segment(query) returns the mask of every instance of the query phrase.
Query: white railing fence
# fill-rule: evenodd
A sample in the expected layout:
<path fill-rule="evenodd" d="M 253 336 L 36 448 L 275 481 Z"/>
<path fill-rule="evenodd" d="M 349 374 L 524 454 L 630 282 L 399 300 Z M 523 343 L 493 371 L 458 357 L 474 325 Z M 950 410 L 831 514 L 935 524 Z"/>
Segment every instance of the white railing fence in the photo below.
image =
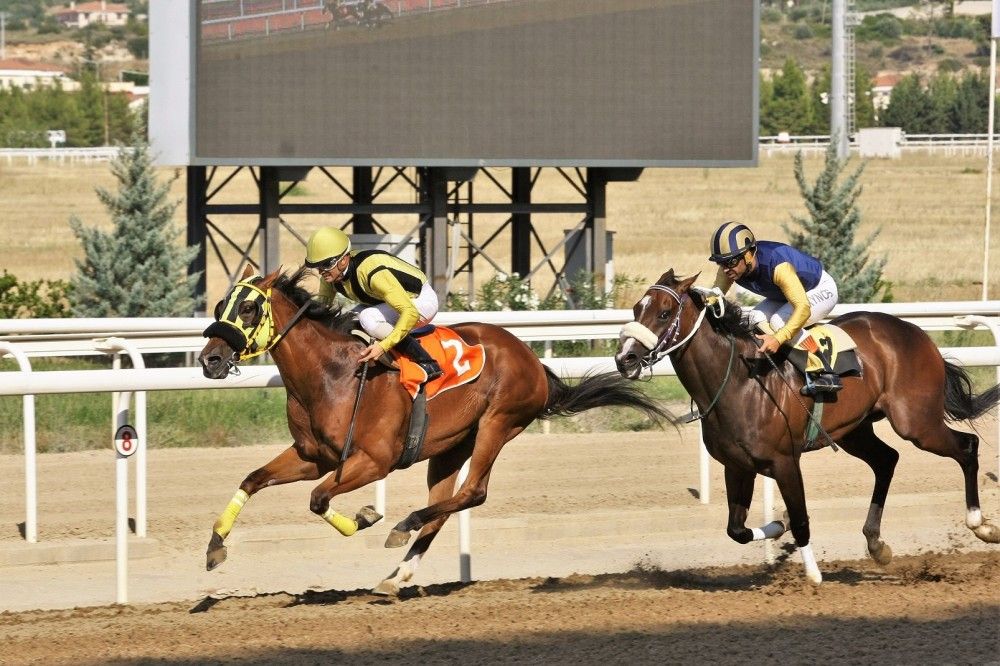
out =
<path fill-rule="evenodd" d="M 902 153 L 942 154 L 947 155 L 987 155 L 988 134 L 906 134 L 899 146 Z M 101 146 L 97 147 L 63 148 L 0 148 L 0 157 L 9 165 L 19 162 L 27 162 L 30 166 L 45 161 L 68 162 L 72 163 L 81 162 L 85 163 L 112 160 L 120 149 L 116 147 Z M 829 144 L 829 135 L 801 135 L 784 138 L 775 136 L 759 137 L 758 154 L 764 156 L 801 151 L 807 155 L 822 153 Z M 849 144 L 849 150 L 858 151 L 856 140 Z"/>
<path fill-rule="evenodd" d="M 140 440 L 136 455 L 136 535 L 146 536 L 146 447 L 148 443 L 144 391 L 219 388 L 275 388 L 283 386 L 276 366 L 245 366 L 240 375 L 221 380 L 209 380 L 196 367 L 145 369 L 141 353 L 199 351 L 205 342 L 199 333 L 211 320 L 207 318 L 159 318 L 155 319 L 102 319 L 0 320 L 0 355 L 16 358 L 20 371 L 5 372 L 0 395 L 23 395 L 26 513 L 26 541 L 37 542 L 37 498 L 34 397 L 38 394 L 109 392 L 113 393 L 113 430 L 128 419 L 128 394 L 135 394 L 135 425 Z M 971 301 L 967 302 L 855 305 L 839 305 L 830 316 L 861 310 L 883 311 L 904 318 L 927 330 L 965 330 L 981 327 L 992 333 L 993 346 L 943 348 L 942 354 L 964 366 L 996 366 L 1000 382 L 1000 301 Z M 632 318 L 630 310 L 606 310 L 598 311 L 558 311 L 442 313 L 435 320 L 445 326 L 474 318 L 503 326 L 525 341 L 615 339 L 622 325 Z M 111 370 L 87 370 L 32 372 L 28 356 L 113 354 Z M 614 371 L 613 359 L 602 357 L 570 358 L 547 358 L 540 359 L 561 377 L 578 377 L 590 371 Z M 459 516 L 461 580 L 471 580 L 471 554 L 468 550 L 469 516 Z M 710 496 L 707 450 L 702 444 L 699 467 L 699 501 L 708 504 Z M 763 490 L 765 523 L 773 517 L 773 487 L 766 479 Z M 376 510 L 385 515 L 385 485 L 383 480 L 376 483 Z M 668 358 L 653 368 L 656 375 L 674 375 Z M 128 353 L 133 369 L 121 369 L 121 353 Z M 118 580 L 123 581 L 125 564 L 119 556 Z M 120 582 L 119 599 L 124 602 L 124 583 Z"/>

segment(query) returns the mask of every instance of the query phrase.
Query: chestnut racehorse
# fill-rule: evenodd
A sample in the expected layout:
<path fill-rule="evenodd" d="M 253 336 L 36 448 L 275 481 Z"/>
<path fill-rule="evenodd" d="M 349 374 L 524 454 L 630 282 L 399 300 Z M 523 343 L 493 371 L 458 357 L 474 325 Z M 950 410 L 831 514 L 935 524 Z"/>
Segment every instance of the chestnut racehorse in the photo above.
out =
<path fill-rule="evenodd" d="M 312 299 L 300 284 L 305 274 L 304 267 L 290 276 L 276 273 L 252 280 L 250 270 L 216 307 L 216 321 L 204 333 L 210 338 L 199 357 L 205 377 L 225 379 L 238 361 L 269 350 L 287 388 L 287 418 L 293 444 L 267 464 L 247 476 L 214 527 L 207 553 L 207 567 L 212 570 L 227 557 L 224 542 L 247 499 L 265 487 L 328 476 L 311 493 L 310 508 L 347 537 L 382 518 L 367 506 L 352 519 L 330 508 L 332 498 L 388 476 L 402 456 L 413 400 L 400 383 L 398 374 L 377 363 L 367 371 L 367 386 L 362 392 L 356 359 L 366 344 L 350 332 L 357 326 L 353 314 L 332 309 Z M 483 323 L 464 323 L 453 327 L 467 344 L 484 346 L 487 360 L 478 378 L 437 395 L 427 403 L 428 428 L 419 460 L 427 459 L 428 506 L 410 514 L 390 531 L 386 547 L 404 546 L 414 529 L 421 532 L 397 569 L 376 588 L 376 592 L 394 594 L 414 574 L 419 561 L 450 514 L 484 503 L 491 469 L 503 445 L 524 430 L 533 420 L 577 413 L 601 406 L 635 407 L 656 421 L 669 414 L 615 372 L 585 377 L 579 384 L 567 385 L 541 363 L 529 347 L 503 328 Z M 454 488 L 461 466 L 471 458 L 468 476 L 456 493 Z M 353 432 L 351 451 L 341 465 L 343 448 Z"/>
<path fill-rule="evenodd" d="M 740 306 L 692 286 L 698 275 L 681 280 L 670 269 L 633 307 L 635 321 L 624 326 L 615 362 L 622 375 L 633 380 L 663 356 L 669 355 L 674 369 L 701 413 L 703 439 L 710 454 L 724 465 L 729 512 L 727 534 L 739 543 L 780 536 L 789 526 L 800 551 L 808 579 L 818 584 L 822 578 L 810 547 L 810 530 L 799 460 L 805 441 L 812 400 L 800 395 L 803 379 L 789 364 L 762 375 L 754 335 L 743 325 Z M 845 377 L 835 401 L 824 403 L 820 425 L 830 438 L 848 453 L 868 463 L 875 475 L 874 491 L 863 531 L 870 555 L 881 565 L 890 562 L 891 550 L 881 539 L 880 520 L 899 453 L 874 434 L 873 423 L 887 418 L 896 433 L 919 448 L 957 461 L 964 476 L 967 526 L 984 542 L 1000 543 L 1000 529 L 985 520 L 980 509 L 977 482 L 979 437 L 949 428 L 944 421 L 972 421 L 1000 402 L 1000 384 L 976 396 L 965 371 L 944 360 L 931 339 L 920 328 L 887 314 L 857 311 L 830 322 L 845 330 L 855 342 L 862 375 Z M 774 478 L 786 505 L 790 525 L 778 520 L 762 528 L 748 529 L 745 525 L 757 473 Z"/>

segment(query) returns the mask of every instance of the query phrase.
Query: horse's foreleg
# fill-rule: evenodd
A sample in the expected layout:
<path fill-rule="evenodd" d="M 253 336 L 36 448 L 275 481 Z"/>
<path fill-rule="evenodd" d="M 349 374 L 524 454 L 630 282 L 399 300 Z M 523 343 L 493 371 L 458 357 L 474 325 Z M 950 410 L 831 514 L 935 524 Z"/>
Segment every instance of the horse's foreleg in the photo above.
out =
<path fill-rule="evenodd" d="M 215 522 L 206 557 L 206 569 L 212 570 L 221 564 L 227 558 L 227 549 L 224 542 L 230 533 L 238 516 L 251 496 L 263 488 L 303 480 L 318 478 L 328 470 L 319 463 L 303 459 L 293 445 L 284 451 L 267 464 L 253 472 L 245 478 L 225 509 Z"/>
<path fill-rule="evenodd" d="M 724 470 L 725 484 L 729 511 L 727 529 L 727 535 L 735 541 L 741 544 L 745 544 L 755 539 L 752 531 L 745 526 L 751 503 L 756 473 L 727 466 Z"/>
<path fill-rule="evenodd" d="M 803 563 L 807 579 L 814 584 L 822 583 L 822 576 L 815 559 L 810 543 L 810 530 L 801 472 L 797 460 L 790 456 L 783 456 L 775 459 L 773 464 L 774 476 L 788 511 L 790 527 Z"/>
<path fill-rule="evenodd" d="M 430 458 L 428 462 L 427 481 L 429 493 L 428 504 L 432 505 L 450 498 L 454 495 L 456 481 L 462 465 L 468 458 L 474 437 L 469 437 L 457 446 L 443 453 Z M 415 573 L 424 554 L 448 518 L 447 514 L 425 524 L 407 554 L 390 576 L 385 579 L 372 591 L 377 594 L 397 596 L 401 583 L 410 580 Z"/>
<path fill-rule="evenodd" d="M 874 473 L 875 481 L 871 502 L 863 530 L 870 556 L 880 565 L 887 565 L 892 560 L 892 550 L 882 539 L 880 534 L 881 522 L 888 491 L 899 456 L 898 452 L 875 435 L 871 422 L 865 422 L 848 434 L 841 437 L 840 442 L 846 452 L 866 462 Z"/>
<path fill-rule="evenodd" d="M 330 505 L 330 500 L 336 495 L 349 492 L 387 475 L 389 469 L 383 469 L 363 450 L 359 450 L 345 461 L 340 482 L 336 481 L 336 475 L 332 474 L 311 492 L 310 510 L 318 515 L 331 525 L 344 536 L 349 536 L 378 522 L 383 517 L 370 506 L 363 507 L 353 519 L 338 513 Z"/>

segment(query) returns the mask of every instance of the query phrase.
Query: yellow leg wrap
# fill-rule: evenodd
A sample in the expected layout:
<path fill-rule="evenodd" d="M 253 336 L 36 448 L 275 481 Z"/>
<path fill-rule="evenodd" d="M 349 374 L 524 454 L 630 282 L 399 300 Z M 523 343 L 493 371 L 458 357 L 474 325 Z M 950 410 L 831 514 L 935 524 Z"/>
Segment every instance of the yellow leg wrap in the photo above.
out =
<path fill-rule="evenodd" d="M 345 536 L 350 536 L 357 532 L 358 528 L 358 524 L 356 520 L 347 518 L 330 508 L 321 516 L 338 531 Z"/>
<path fill-rule="evenodd" d="M 231 531 L 238 515 L 249 498 L 249 495 L 240 488 L 236 493 L 215 523 L 213 528 L 214 532 L 225 539 Z"/>

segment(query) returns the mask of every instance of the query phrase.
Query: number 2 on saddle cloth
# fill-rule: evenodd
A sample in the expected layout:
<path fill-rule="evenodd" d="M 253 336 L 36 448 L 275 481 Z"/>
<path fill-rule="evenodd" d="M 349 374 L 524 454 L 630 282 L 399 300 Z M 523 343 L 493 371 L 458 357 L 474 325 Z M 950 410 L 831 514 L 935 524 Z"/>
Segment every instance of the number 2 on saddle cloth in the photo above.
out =
<path fill-rule="evenodd" d="M 423 389 L 428 400 L 443 392 L 474 380 L 481 374 L 485 363 L 486 353 L 482 344 L 469 345 L 452 329 L 441 326 L 434 326 L 425 333 L 420 330 L 413 332 L 414 336 L 428 353 L 438 362 L 444 374 L 440 377 L 427 383 Z M 393 352 L 400 369 L 400 382 L 414 399 L 426 375 L 422 368 L 402 353 Z"/>

